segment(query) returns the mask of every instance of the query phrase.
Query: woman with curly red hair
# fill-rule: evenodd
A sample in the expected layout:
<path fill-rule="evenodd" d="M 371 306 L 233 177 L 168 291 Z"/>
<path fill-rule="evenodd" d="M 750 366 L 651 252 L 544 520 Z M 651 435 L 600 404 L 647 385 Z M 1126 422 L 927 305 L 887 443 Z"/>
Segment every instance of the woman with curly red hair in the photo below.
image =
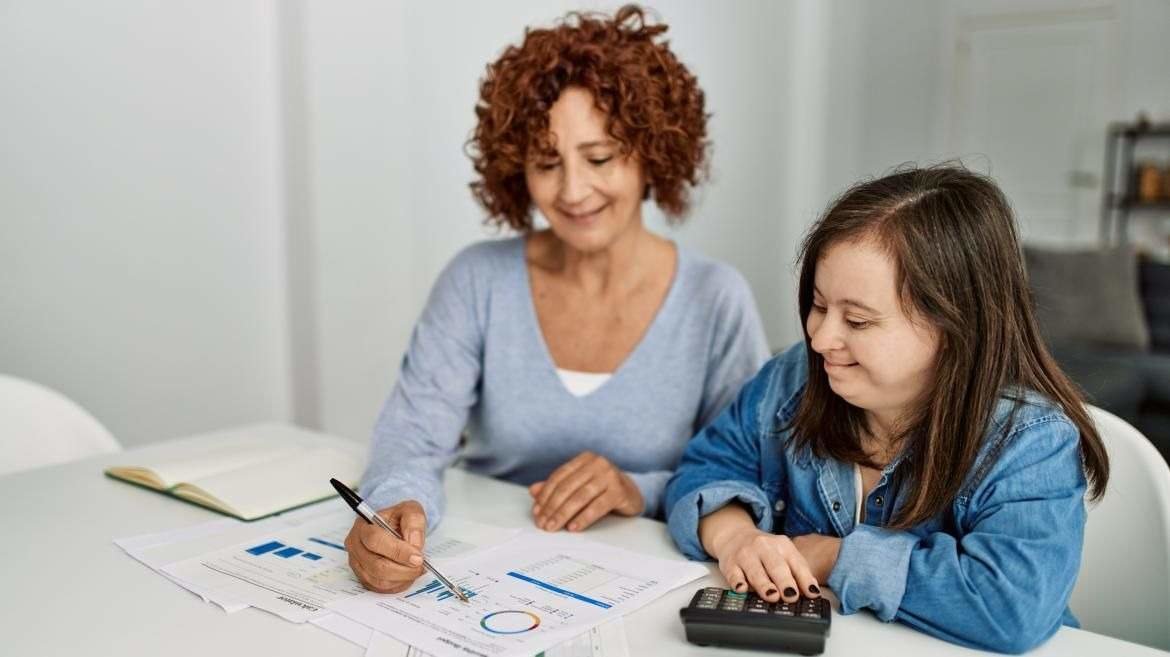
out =
<path fill-rule="evenodd" d="M 607 514 L 661 516 L 662 492 L 690 437 L 717 415 L 768 356 L 760 319 L 748 286 L 733 268 L 698 255 L 649 231 L 643 224 L 642 203 L 651 198 L 676 222 L 689 210 L 689 193 L 705 175 L 708 146 L 704 97 L 697 81 L 660 38 L 667 26 L 648 23 L 641 8 L 627 5 L 612 17 L 575 13 L 553 28 L 527 30 L 520 46 L 510 46 L 487 68 L 476 109 L 478 123 L 468 146 L 478 179 L 470 187 L 494 224 L 520 232 L 517 238 L 481 242 L 464 250 L 442 271 L 416 327 L 396 385 L 376 424 L 362 493 L 406 538 L 401 541 L 356 522 L 346 541 L 352 569 L 366 587 L 387 593 L 402 590 L 419 575 L 426 530 L 438 523 L 442 508 L 442 471 L 460 457 L 465 468 L 530 486 L 534 521 L 541 529 L 580 531 Z M 535 226 L 533 208 L 547 220 L 547 229 Z"/>

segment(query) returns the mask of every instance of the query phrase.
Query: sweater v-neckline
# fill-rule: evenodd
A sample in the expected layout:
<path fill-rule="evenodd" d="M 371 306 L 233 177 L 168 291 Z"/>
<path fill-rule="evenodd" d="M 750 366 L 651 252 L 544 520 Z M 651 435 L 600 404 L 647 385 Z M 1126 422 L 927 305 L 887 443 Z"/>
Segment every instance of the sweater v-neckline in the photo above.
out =
<path fill-rule="evenodd" d="M 609 379 L 588 394 L 580 396 L 573 395 L 566 387 L 557 372 L 558 365 L 554 361 L 541 327 L 535 305 L 530 274 L 527 265 L 526 251 L 527 237 L 517 240 L 518 248 L 519 273 L 523 281 L 522 287 L 528 310 L 528 321 L 539 348 L 543 355 L 542 374 L 546 378 L 550 378 L 563 395 L 575 400 L 584 401 L 598 397 L 607 389 L 614 387 L 616 381 L 628 370 L 634 367 L 640 353 L 645 350 L 662 319 L 672 308 L 684 264 L 685 251 L 678 243 L 673 243 L 676 255 L 674 271 L 666 295 L 649 324 L 633 347 L 613 371 Z"/>

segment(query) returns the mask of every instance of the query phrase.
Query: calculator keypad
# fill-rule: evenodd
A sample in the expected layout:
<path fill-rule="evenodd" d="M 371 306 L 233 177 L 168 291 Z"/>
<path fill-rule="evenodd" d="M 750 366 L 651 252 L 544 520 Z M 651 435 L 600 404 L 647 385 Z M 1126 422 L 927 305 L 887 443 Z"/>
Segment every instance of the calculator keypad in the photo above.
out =
<path fill-rule="evenodd" d="M 704 609 L 714 609 L 718 607 L 722 592 L 720 589 L 708 588 L 703 590 L 695 604 L 696 607 Z"/>
<path fill-rule="evenodd" d="M 743 612 L 751 614 L 820 619 L 826 616 L 828 601 L 822 598 L 801 598 L 794 602 L 779 601 L 771 604 L 754 593 L 740 593 L 733 590 L 711 587 L 702 590 L 696 597 L 692 608 L 737 612 Z"/>
<path fill-rule="evenodd" d="M 680 610 L 680 618 L 684 626 L 687 640 L 693 644 L 799 653 L 803 655 L 816 655 L 823 652 L 831 623 L 831 610 L 829 601 L 824 598 L 800 598 L 793 602 L 770 602 L 753 593 L 741 593 L 728 589 L 711 587 L 700 589 L 694 593 L 688 606 Z"/>

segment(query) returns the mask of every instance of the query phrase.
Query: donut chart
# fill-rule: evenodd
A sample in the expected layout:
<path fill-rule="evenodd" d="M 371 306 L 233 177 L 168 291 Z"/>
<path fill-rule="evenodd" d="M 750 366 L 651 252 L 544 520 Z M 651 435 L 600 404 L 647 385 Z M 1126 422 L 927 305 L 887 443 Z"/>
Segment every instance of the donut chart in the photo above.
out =
<path fill-rule="evenodd" d="M 490 613 L 482 617 L 479 625 L 485 630 L 494 634 L 506 635 L 526 633 L 540 626 L 540 618 L 531 612 L 519 610 L 503 610 Z"/>

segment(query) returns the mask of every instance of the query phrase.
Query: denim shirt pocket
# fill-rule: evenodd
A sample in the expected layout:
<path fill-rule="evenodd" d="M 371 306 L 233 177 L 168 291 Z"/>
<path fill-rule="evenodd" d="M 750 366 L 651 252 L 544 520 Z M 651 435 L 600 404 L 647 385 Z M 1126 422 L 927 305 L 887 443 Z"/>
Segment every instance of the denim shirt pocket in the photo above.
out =
<path fill-rule="evenodd" d="M 786 516 L 787 508 L 787 501 L 781 493 L 781 483 L 777 480 L 767 480 L 762 484 L 762 488 L 767 496 L 772 507 L 773 523 L 774 528 L 783 527 L 783 523 Z"/>
<path fill-rule="evenodd" d="M 800 509 L 798 505 L 793 505 L 788 511 L 784 525 L 776 525 L 783 528 L 783 534 L 793 537 L 814 533 L 820 534 L 823 533 L 814 521 L 810 519 L 806 513 Z"/>
<path fill-rule="evenodd" d="M 773 522 L 772 527 L 777 528 L 782 527 L 789 501 L 785 483 L 787 479 L 784 464 L 784 437 L 782 433 L 773 431 L 764 431 L 758 437 L 760 448 L 760 458 L 759 469 L 760 485 L 772 506 Z"/>

